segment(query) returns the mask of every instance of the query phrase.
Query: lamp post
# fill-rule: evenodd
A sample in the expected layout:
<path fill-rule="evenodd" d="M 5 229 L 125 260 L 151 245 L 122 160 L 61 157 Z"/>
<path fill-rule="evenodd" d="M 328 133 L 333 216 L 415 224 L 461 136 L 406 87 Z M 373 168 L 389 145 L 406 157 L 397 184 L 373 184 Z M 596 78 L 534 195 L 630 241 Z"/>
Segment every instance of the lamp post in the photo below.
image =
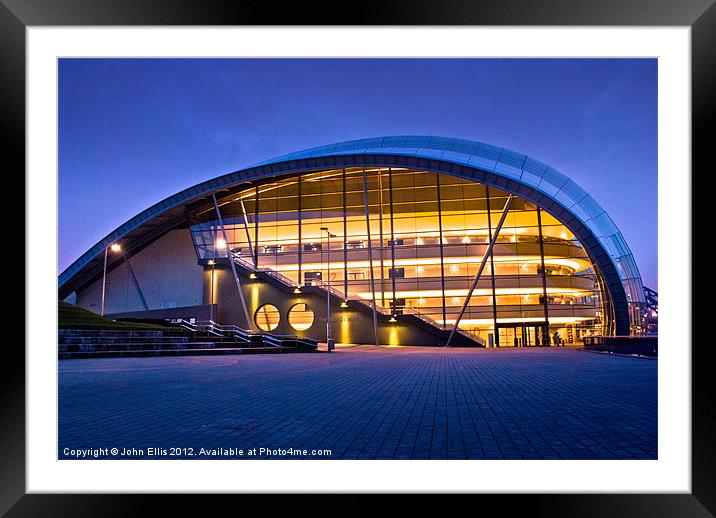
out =
<path fill-rule="evenodd" d="M 330 267 L 330 237 L 338 237 L 329 231 L 327 227 L 321 227 L 320 230 L 326 232 L 327 236 L 327 274 L 328 278 L 327 301 L 327 349 L 330 353 L 334 347 L 334 343 L 331 337 L 331 325 L 330 302 L 330 290 L 331 286 Z"/>
<path fill-rule="evenodd" d="M 215 275 L 215 268 L 217 257 L 217 249 L 224 250 L 228 247 L 226 241 L 222 238 L 216 238 L 214 243 L 213 252 L 213 258 L 208 261 L 211 266 L 210 293 L 210 322 L 213 322 L 213 308 L 215 297 L 214 293 Z"/>
<path fill-rule="evenodd" d="M 210 285 L 210 299 L 209 303 L 210 307 L 210 321 L 213 321 L 213 308 L 215 297 L 214 293 L 215 275 L 215 268 L 217 257 L 218 257 L 216 252 L 219 244 L 217 239 L 215 239 L 213 250 L 213 257 L 209 261 L 209 265 L 211 266 Z"/>
<path fill-rule="evenodd" d="M 101 316 L 105 316 L 104 315 L 106 284 L 107 263 L 108 257 L 108 251 L 111 249 L 114 253 L 121 251 L 120 244 L 114 243 L 105 248 L 104 255 L 104 261 L 103 278 L 101 300 Z"/>
<path fill-rule="evenodd" d="M 213 316 L 214 294 L 214 283 L 215 269 L 215 265 L 216 259 L 209 259 L 209 265 L 211 266 L 210 289 L 210 321 L 213 321 Z"/>

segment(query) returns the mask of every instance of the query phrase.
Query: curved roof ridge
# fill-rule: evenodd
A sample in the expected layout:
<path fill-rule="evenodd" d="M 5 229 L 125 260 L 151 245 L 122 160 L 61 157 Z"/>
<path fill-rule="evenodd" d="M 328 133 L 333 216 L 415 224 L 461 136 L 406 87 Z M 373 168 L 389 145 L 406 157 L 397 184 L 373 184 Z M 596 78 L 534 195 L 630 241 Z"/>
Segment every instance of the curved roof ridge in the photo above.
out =
<path fill-rule="evenodd" d="M 498 154 L 503 151 L 517 155 L 526 156 L 510 149 L 493 145 L 485 142 L 461 138 L 430 135 L 391 135 L 353 139 L 330 144 L 306 148 L 274 157 L 252 165 L 251 167 L 284 161 L 304 158 L 310 156 L 344 154 L 348 152 L 359 152 L 374 149 L 427 149 L 437 151 L 446 151 L 464 154 L 479 154 L 481 150 L 491 155 Z"/>

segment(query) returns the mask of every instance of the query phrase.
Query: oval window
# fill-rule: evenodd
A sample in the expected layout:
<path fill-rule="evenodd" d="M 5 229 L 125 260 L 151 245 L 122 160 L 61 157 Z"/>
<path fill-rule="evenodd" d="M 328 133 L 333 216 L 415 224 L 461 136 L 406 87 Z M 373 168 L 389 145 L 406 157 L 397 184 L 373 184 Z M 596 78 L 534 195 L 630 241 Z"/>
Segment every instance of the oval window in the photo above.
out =
<path fill-rule="evenodd" d="M 278 326 L 280 319 L 280 313 L 277 307 L 271 304 L 264 304 L 257 309 L 254 319 L 258 328 L 264 331 L 272 331 Z"/>
<path fill-rule="evenodd" d="M 314 312 L 306 303 L 300 303 L 290 307 L 288 314 L 288 321 L 292 328 L 298 331 L 303 331 L 310 328 L 314 321 Z"/>

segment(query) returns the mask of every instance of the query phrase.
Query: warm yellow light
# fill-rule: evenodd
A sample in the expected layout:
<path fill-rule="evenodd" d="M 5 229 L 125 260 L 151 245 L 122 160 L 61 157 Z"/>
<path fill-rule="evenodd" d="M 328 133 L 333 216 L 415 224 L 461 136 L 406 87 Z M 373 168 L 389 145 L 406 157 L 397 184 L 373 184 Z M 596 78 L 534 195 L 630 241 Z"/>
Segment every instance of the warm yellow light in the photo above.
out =
<path fill-rule="evenodd" d="M 256 279 L 257 277 L 255 273 L 251 273 L 249 276 L 250 279 Z"/>
<path fill-rule="evenodd" d="M 347 308 L 348 306 L 346 301 L 342 301 L 344 302 L 341 302 L 340 307 L 343 308 Z"/>
<path fill-rule="evenodd" d="M 398 321 L 395 318 L 395 317 L 392 316 L 389 320 L 389 322 L 394 323 Z"/>
<path fill-rule="evenodd" d="M 223 250 L 227 248 L 227 244 L 225 240 L 221 238 L 219 238 L 218 240 L 217 238 L 215 245 L 216 249 Z"/>
<path fill-rule="evenodd" d="M 299 331 L 304 331 L 310 328 L 312 324 L 312 322 L 310 323 L 294 323 L 290 325 L 295 329 Z"/>
<path fill-rule="evenodd" d="M 463 318 L 460 323 L 460 329 L 485 328 L 489 328 L 493 326 L 494 322 L 493 318 L 485 319 L 467 319 Z M 594 320 L 595 317 L 549 317 L 550 324 L 575 324 L 583 321 Z M 527 317 L 525 318 L 521 317 L 519 318 L 498 318 L 498 323 L 518 323 L 541 322 L 545 320 L 540 317 Z M 455 320 L 447 319 L 447 325 L 454 324 Z M 445 324 L 441 319 L 436 321 L 440 324 Z"/>
<path fill-rule="evenodd" d="M 434 298 L 442 296 L 442 290 L 413 290 L 409 291 L 395 291 L 395 298 L 414 299 Z M 541 295 L 543 290 L 541 286 L 529 287 L 495 288 L 496 295 Z M 547 287 L 548 294 L 572 295 L 577 297 L 590 295 L 592 291 L 575 288 Z M 446 297 L 462 297 L 467 296 L 468 289 L 446 289 L 445 292 Z M 492 294 L 492 288 L 479 288 L 472 291 L 472 296 L 486 296 Z M 356 294 L 361 298 L 369 301 L 372 297 L 371 292 L 360 292 Z M 381 299 L 385 296 L 376 290 L 376 299 Z"/>
<path fill-rule="evenodd" d="M 388 339 L 388 347 L 398 347 L 400 344 L 399 330 L 399 326 L 392 326 L 389 328 Z"/>
<path fill-rule="evenodd" d="M 423 245 L 424 243 L 424 242 L 423 238 L 419 237 L 416 240 L 416 245 Z"/>
<path fill-rule="evenodd" d="M 545 255 L 545 266 L 565 266 L 577 272 L 592 266 L 587 258 L 561 258 Z M 525 263 L 539 265 L 542 259 L 538 255 L 530 256 L 521 255 L 519 257 L 512 255 L 495 255 L 493 259 L 496 264 L 521 264 Z M 440 258 L 436 253 L 436 257 L 430 258 L 396 258 L 395 267 L 406 267 L 422 265 L 430 266 L 435 265 L 440 265 Z M 358 260 L 348 261 L 347 267 L 343 261 L 330 261 L 330 268 L 338 270 L 346 267 L 350 269 L 369 268 L 369 260 Z M 451 268 L 460 264 L 472 264 L 481 262 L 482 256 L 467 256 L 465 257 L 446 257 L 444 263 L 449 264 Z M 279 272 L 288 272 L 297 271 L 298 267 L 297 263 L 277 264 L 271 268 Z M 303 269 L 310 271 L 318 271 L 327 267 L 327 263 L 311 263 L 302 263 Z"/>
<path fill-rule="evenodd" d="M 298 287 L 297 286 L 294 290 L 295 295 L 296 294 L 300 294 L 301 292 L 300 288 Z"/>
<path fill-rule="evenodd" d="M 462 240 L 462 243 L 467 244 L 471 243 L 471 240 L 469 236 L 464 236 Z"/>
<path fill-rule="evenodd" d="M 208 265 L 213 265 L 215 264 L 213 259 L 211 259 L 208 261 Z"/>
<path fill-rule="evenodd" d="M 117 252 L 121 251 L 121 247 L 119 244 L 115 243 L 111 245 L 110 248 L 112 252 Z"/>

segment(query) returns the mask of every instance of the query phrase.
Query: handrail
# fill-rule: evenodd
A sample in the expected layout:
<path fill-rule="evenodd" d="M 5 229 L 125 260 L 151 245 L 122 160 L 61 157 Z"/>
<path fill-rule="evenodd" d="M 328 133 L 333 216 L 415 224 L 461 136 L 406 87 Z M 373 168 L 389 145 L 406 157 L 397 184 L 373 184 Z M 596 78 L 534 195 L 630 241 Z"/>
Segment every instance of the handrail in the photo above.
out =
<path fill-rule="evenodd" d="M 254 266 L 253 262 L 249 262 L 245 260 L 242 256 L 239 256 L 232 252 L 232 254 L 231 255 L 235 263 L 249 270 L 254 270 Z"/>
<path fill-rule="evenodd" d="M 485 345 L 485 340 L 472 332 L 468 330 L 458 328 L 457 327 L 456 332 L 468 338 L 481 344 L 481 345 Z"/>
<path fill-rule="evenodd" d="M 341 299 L 354 301 L 362 304 L 371 310 L 373 305 L 369 299 L 365 299 L 354 294 L 349 294 L 348 296 L 338 289 L 331 285 L 321 279 L 312 279 L 306 285 L 320 288 Z M 242 258 L 234 255 L 235 262 L 247 269 L 266 274 L 276 279 L 288 287 L 294 288 L 300 285 L 295 281 L 269 268 L 261 268 L 255 269 L 251 263 L 249 263 Z M 411 314 L 419 318 L 428 324 L 442 330 L 452 329 L 452 326 L 441 324 L 411 307 L 406 306 L 401 310 L 405 313 Z M 481 338 L 469 332 L 458 328 L 455 331 L 468 338 L 484 345 L 485 341 Z M 385 316 L 392 316 L 392 310 L 375 303 L 375 310 Z"/>
<path fill-rule="evenodd" d="M 354 294 L 349 294 L 347 298 L 343 292 L 332 286 L 329 287 L 327 283 L 322 280 L 314 279 L 307 285 L 318 287 L 331 293 L 338 298 L 358 302 L 364 305 L 370 309 L 372 309 L 372 305 L 370 299 L 366 299 Z M 376 303 L 376 310 L 383 315 L 391 315 L 391 310 Z"/>
<path fill-rule="evenodd" d="M 197 332 L 196 324 L 187 320 L 183 319 L 167 319 L 171 324 L 178 325 L 178 326 L 193 332 Z"/>
<path fill-rule="evenodd" d="M 275 278 L 290 287 L 295 287 L 299 285 L 296 282 L 289 278 L 275 271 L 268 268 L 260 268 L 256 271 L 266 274 Z"/>
<path fill-rule="evenodd" d="M 269 268 L 264 267 L 262 268 L 255 268 L 253 264 L 245 260 L 241 257 L 233 255 L 234 261 L 240 266 L 248 270 L 257 272 L 258 273 L 264 273 L 275 278 L 290 287 L 296 287 L 298 284 L 291 279 Z"/>
<path fill-rule="evenodd" d="M 409 306 L 403 307 L 403 314 L 410 314 L 415 316 L 435 327 L 445 330 L 452 330 L 454 326 L 453 324 L 441 324 L 422 313 L 418 312 L 415 308 Z M 474 334 L 468 330 L 457 328 L 456 332 L 466 337 L 483 345 L 485 344 L 484 339 Z"/>
<path fill-rule="evenodd" d="M 403 314 L 409 314 L 413 315 L 430 324 L 436 327 L 441 329 L 445 329 L 446 327 L 422 313 L 421 313 L 414 308 L 409 306 L 402 307 Z"/>
<path fill-rule="evenodd" d="M 216 323 L 212 320 L 199 320 L 196 324 L 198 331 L 204 331 L 210 334 L 213 334 L 217 336 L 222 336 L 223 334 L 222 330 L 220 325 Z"/>
<path fill-rule="evenodd" d="M 261 331 L 244 329 L 234 324 L 220 324 L 212 320 L 198 320 L 193 322 L 183 319 L 167 319 L 173 324 L 178 325 L 196 333 L 203 333 L 212 334 L 218 337 L 228 336 L 248 343 L 252 343 L 252 338 L 260 338 L 260 344 L 281 348 L 285 347 L 282 343 L 289 341 L 314 346 L 318 344 L 317 340 L 311 338 L 294 335 L 275 335 Z"/>

